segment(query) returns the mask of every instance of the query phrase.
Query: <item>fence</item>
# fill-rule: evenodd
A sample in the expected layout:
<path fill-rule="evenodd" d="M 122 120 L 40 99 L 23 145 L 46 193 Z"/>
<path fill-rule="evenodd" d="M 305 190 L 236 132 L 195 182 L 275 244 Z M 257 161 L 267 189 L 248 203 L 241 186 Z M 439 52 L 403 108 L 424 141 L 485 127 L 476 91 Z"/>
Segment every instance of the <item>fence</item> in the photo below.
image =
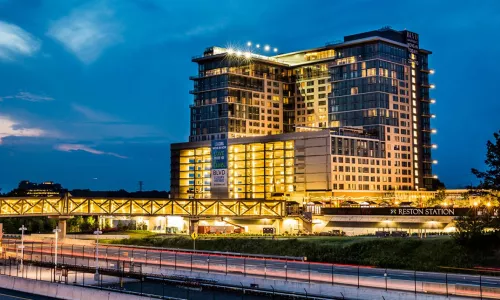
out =
<path fill-rule="evenodd" d="M 219 285 L 216 281 L 182 276 L 171 276 L 143 273 L 140 266 L 134 271 L 125 272 L 121 270 L 100 268 L 98 277 L 95 273 L 95 269 L 84 266 L 60 265 L 56 270 L 52 263 L 25 260 L 21 266 L 20 260 L 12 258 L 0 259 L 0 275 L 5 275 L 37 280 L 48 281 L 97 289 L 109 291 L 119 292 L 152 298 L 181 300 L 179 299 L 216 299 L 220 298 L 225 299 L 262 299 L 254 296 L 272 297 L 272 299 L 307 299 L 314 300 L 341 299 L 336 297 L 324 297 L 309 293 L 305 289 L 303 293 L 277 292 L 271 285 L 271 289 L 262 288 L 225 285 Z"/>
<path fill-rule="evenodd" d="M 500 295 L 500 278 L 492 276 L 409 271 L 334 264 L 308 262 L 296 260 L 250 257 L 227 256 L 222 253 L 195 252 L 132 247 L 99 246 L 99 261 L 96 260 L 96 246 L 87 246 L 58 244 L 57 259 L 57 264 L 80 266 L 90 269 L 98 268 L 117 272 L 136 273 L 138 267 L 144 273 L 160 275 L 165 268 L 211 273 L 217 273 L 259 277 L 311 283 L 320 283 L 334 285 L 338 284 L 362 287 L 379 288 L 387 290 L 398 290 L 415 293 L 425 293 L 499 299 Z M 34 242 L 25 242 L 23 256 L 25 260 L 42 262 L 54 265 L 56 259 L 54 245 Z M 20 240 L 5 240 L 3 245 L 6 252 L 20 258 Z"/>

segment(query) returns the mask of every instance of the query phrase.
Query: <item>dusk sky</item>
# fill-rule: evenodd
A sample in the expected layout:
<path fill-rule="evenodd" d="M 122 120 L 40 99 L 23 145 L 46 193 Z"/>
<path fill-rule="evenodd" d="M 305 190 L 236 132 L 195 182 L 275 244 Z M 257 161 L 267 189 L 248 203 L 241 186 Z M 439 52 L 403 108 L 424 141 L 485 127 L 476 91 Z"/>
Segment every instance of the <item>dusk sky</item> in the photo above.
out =
<path fill-rule="evenodd" d="M 437 86 L 430 95 L 438 101 L 430 108 L 438 117 L 432 121 L 437 131 L 433 141 L 439 146 L 432 154 L 439 162 L 434 171 L 448 187 L 460 187 L 474 182 L 470 167 L 483 168 L 486 141 L 500 128 L 500 59 L 500 1 L 371 1 L 367 0 L 339 1 L 274 1 L 270 0 L 236 1 L 102 0 L 90 1 L 68 0 L 0 0 L 0 188 L 8 192 L 21 180 L 40 181 L 53 180 L 68 188 L 87 188 L 99 190 L 137 189 L 139 180 L 144 181 L 144 189 L 169 190 L 170 162 L 169 143 L 187 141 L 189 130 L 189 104 L 193 103 L 189 91 L 193 86 L 188 77 L 197 73 L 196 64 L 191 62 L 191 57 L 202 54 L 205 48 L 214 45 L 244 45 L 248 40 L 270 45 L 284 52 L 321 46 L 330 41 L 339 40 L 344 36 L 389 26 L 397 30 L 407 29 L 420 34 L 420 47 L 433 51 L 429 66 L 437 71 L 430 79 Z"/>

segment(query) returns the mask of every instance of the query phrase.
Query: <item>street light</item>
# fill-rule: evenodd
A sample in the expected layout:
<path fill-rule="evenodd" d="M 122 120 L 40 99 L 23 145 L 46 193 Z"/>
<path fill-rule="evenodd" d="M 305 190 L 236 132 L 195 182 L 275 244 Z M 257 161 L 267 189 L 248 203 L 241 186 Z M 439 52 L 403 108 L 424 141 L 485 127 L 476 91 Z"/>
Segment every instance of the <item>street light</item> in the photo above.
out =
<path fill-rule="evenodd" d="M 99 264 L 98 260 L 99 254 L 98 252 L 99 248 L 99 235 L 103 233 L 102 232 L 98 227 L 97 230 L 93 232 L 96 236 L 96 272 L 94 278 L 94 280 L 98 281 L 99 279 L 99 272 L 98 274 Z"/>
<path fill-rule="evenodd" d="M 21 247 L 20 245 L 21 251 L 21 259 L 20 263 L 21 269 L 21 271 L 23 267 L 24 251 L 24 231 L 28 229 L 23 225 L 18 229 L 22 232 L 21 237 Z"/>
<path fill-rule="evenodd" d="M 57 267 L 57 257 L 58 241 L 58 233 L 61 232 L 61 231 L 57 225 L 56 227 L 53 231 L 55 234 L 55 246 L 54 244 L 55 249 L 54 266 L 55 270 Z"/>

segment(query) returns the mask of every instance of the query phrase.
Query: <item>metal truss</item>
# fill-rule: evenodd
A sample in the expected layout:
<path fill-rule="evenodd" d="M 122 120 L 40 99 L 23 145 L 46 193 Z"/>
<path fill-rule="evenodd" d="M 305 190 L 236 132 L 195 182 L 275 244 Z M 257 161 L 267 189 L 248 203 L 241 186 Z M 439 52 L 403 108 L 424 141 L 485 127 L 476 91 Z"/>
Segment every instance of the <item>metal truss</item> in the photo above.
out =
<path fill-rule="evenodd" d="M 15 216 L 61 216 L 86 215 L 145 216 L 152 215 L 165 216 L 170 215 L 174 216 L 197 217 L 281 217 L 285 216 L 285 201 L 280 200 L 266 201 L 235 199 L 214 200 L 204 199 L 146 199 L 126 198 L 122 199 L 116 198 L 77 198 L 66 195 L 62 197 L 31 198 L 0 198 L 0 217 Z"/>

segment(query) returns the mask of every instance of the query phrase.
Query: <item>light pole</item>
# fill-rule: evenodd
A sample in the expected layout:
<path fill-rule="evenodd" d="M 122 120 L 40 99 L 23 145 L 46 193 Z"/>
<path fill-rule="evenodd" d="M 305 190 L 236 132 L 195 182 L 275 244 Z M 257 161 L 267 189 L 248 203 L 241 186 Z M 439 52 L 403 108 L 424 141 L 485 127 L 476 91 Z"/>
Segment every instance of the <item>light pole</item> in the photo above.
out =
<path fill-rule="evenodd" d="M 55 249 L 54 264 L 55 268 L 57 268 L 57 259 L 58 243 L 58 233 L 61 232 L 61 231 L 57 225 L 56 227 L 53 231 L 55 234 L 55 243 L 54 245 Z"/>
<path fill-rule="evenodd" d="M 58 233 L 61 232 L 61 231 L 57 225 L 56 227 L 53 231 L 55 234 L 55 241 L 54 245 L 55 249 L 54 264 L 54 283 L 56 280 L 57 262 L 57 258 L 58 244 Z"/>
<path fill-rule="evenodd" d="M 99 279 L 99 273 L 98 271 L 99 267 L 99 260 L 98 262 L 99 255 L 99 251 L 98 253 L 99 247 L 99 235 L 103 233 L 102 232 L 98 227 L 97 230 L 93 232 L 96 236 L 96 250 L 95 254 L 96 260 L 96 272 L 94 278 L 94 280 L 98 281 Z"/>
<path fill-rule="evenodd" d="M 20 263 L 21 271 L 23 268 L 24 250 L 24 231 L 28 229 L 23 225 L 18 229 L 22 232 L 21 235 L 21 247 L 20 245 L 21 251 L 21 258 Z"/>

